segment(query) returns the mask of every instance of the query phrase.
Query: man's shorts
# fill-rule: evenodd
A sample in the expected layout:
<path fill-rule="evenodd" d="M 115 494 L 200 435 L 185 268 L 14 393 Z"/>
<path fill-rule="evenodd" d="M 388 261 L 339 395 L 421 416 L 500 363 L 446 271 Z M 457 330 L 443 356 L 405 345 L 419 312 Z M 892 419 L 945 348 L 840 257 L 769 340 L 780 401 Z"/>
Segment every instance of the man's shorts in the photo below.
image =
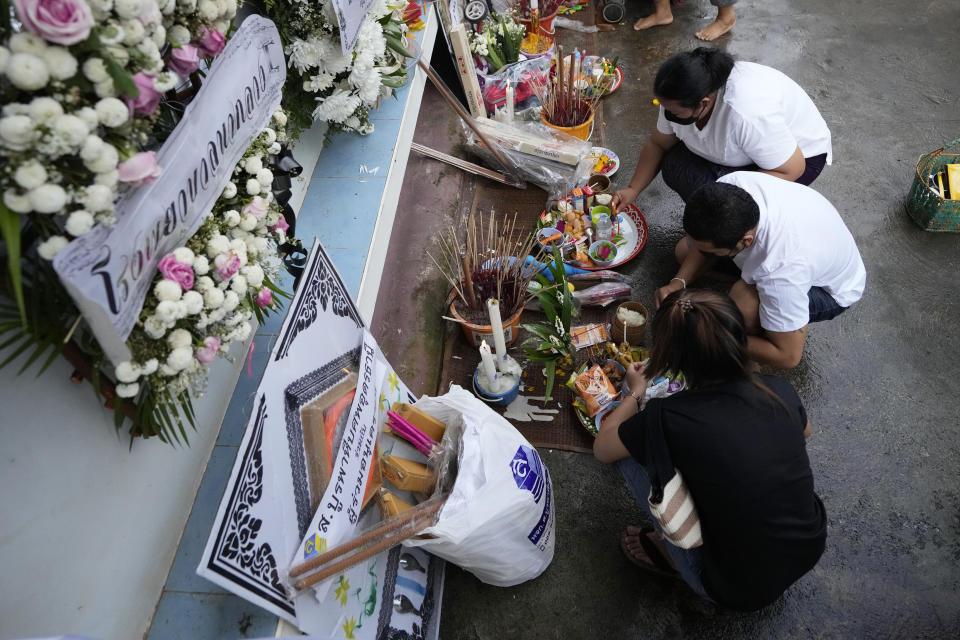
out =
<path fill-rule="evenodd" d="M 825 290 L 818 286 L 814 286 L 808 291 L 809 307 L 809 323 L 831 320 L 845 311 L 847 307 L 840 306 L 832 296 Z"/>

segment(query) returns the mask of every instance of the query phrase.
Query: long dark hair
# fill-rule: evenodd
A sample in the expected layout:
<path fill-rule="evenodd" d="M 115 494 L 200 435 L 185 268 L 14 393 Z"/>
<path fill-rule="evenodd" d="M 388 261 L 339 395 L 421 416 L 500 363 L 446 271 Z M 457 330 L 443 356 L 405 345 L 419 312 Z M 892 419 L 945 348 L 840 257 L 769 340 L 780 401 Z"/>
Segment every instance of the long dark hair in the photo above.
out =
<path fill-rule="evenodd" d="M 648 379 L 653 379 L 668 372 L 682 372 L 689 386 L 695 388 L 739 380 L 748 381 L 786 410 L 783 401 L 753 374 L 747 352 L 747 333 L 741 312 L 729 296 L 706 290 L 682 289 L 667 296 L 655 314 L 651 326 L 653 341 L 647 372 Z"/>
<path fill-rule="evenodd" d="M 661 66 L 656 75 L 654 83 L 654 96 L 677 101 L 686 107 L 695 108 L 703 98 L 724 86 L 734 66 L 734 58 L 728 54 L 716 49 L 705 47 L 700 47 L 690 52 L 683 52 L 673 55 Z"/>

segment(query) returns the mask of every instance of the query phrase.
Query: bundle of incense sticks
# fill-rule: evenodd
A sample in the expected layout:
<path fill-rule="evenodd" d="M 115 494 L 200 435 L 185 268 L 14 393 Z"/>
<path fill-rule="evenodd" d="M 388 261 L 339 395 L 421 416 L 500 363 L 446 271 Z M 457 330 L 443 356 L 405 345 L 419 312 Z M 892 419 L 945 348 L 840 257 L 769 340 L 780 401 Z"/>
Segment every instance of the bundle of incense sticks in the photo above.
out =
<path fill-rule="evenodd" d="M 531 83 L 542 105 L 542 114 L 545 120 L 554 125 L 564 127 L 573 127 L 581 125 L 589 119 L 603 94 L 600 79 L 592 77 L 586 78 L 583 74 L 583 56 L 577 49 L 567 62 L 562 46 L 558 46 L 558 54 L 555 77 L 544 81 Z M 591 85 L 587 87 L 577 86 L 582 79 Z"/>
<path fill-rule="evenodd" d="M 387 410 L 387 425 L 398 435 L 405 439 L 421 453 L 429 457 L 437 443 L 415 426 L 400 415 L 392 410 Z"/>

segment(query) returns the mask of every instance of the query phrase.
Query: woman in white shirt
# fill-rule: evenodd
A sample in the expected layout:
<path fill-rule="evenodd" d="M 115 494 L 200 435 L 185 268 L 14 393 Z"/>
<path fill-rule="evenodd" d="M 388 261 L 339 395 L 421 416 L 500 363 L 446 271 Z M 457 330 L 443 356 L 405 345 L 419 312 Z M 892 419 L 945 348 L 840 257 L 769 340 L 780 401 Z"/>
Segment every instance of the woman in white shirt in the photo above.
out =
<path fill-rule="evenodd" d="M 627 188 L 617 191 L 613 203 L 617 209 L 633 201 L 661 171 L 664 181 L 686 201 L 697 188 L 733 171 L 744 170 L 759 171 L 808 186 L 831 161 L 831 138 L 829 129 L 813 102 L 800 86 L 778 70 L 750 62 L 735 61 L 730 55 L 715 49 L 701 47 L 693 51 L 675 54 L 661 66 L 655 78 L 654 93 L 661 106 L 657 125 L 641 152 L 637 168 Z"/>

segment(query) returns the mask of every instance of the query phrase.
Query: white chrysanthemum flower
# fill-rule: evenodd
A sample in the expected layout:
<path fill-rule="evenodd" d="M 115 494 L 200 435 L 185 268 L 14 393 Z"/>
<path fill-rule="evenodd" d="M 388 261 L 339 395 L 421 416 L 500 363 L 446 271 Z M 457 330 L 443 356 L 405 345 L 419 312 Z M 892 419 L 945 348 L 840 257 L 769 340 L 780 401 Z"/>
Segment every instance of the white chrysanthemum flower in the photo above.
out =
<path fill-rule="evenodd" d="M 10 50 L 14 53 L 27 53 L 40 56 L 47 47 L 45 40 L 39 36 L 27 31 L 21 31 L 10 36 L 8 43 Z"/>
<path fill-rule="evenodd" d="M 224 295 L 224 300 L 223 304 L 221 308 L 226 312 L 231 312 L 239 305 L 240 299 L 234 291 L 227 291 Z"/>
<path fill-rule="evenodd" d="M 361 125 L 360 119 L 356 116 L 351 116 L 344 121 L 344 126 L 352 130 L 358 130 Z"/>
<path fill-rule="evenodd" d="M 146 38 L 140 41 L 136 46 L 137 51 L 148 60 L 153 61 L 161 60 L 161 56 L 159 48 L 155 44 L 152 39 Z"/>
<path fill-rule="evenodd" d="M 305 86 L 305 90 L 311 92 L 320 92 L 330 88 L 336 79 L 335 76 L 325 73 L 321 73 L 312 76 L 305 84 L 309 84 L 309 87 Z"/>
<path fill-rule="evenodd" d="M 94 84 L 94 91 L 98 98 L 103 98 L 114 97 L 118 95 L 117 91 L 112 79 L 106 79 L 108 80 Z"/>
<path fill-rule="evenodd" d="M 288 120 L 287 116 L 284 111 L 278 109 L 272 114 L 272 118 L 278 127 L 282 128 L 286 126 Z"/>
<path fill-rule="evenodd" d="M 125 32 L 122 26 L 118 22 L 111 20 L 99 31 L 100 42 L 105 45 L 115 45 L 122 42 L 125 36 Z"/>
<path fill-rule="evenodd" d="M 211 277 L 206 276 L 202 276 L 195 279 L 194 289 L 202 294 L 216 286 Z M 195 260 L 194 269 L 196 273 L 197 270 L 197 265 Z"/>
<path fill-rule="evenodd" d="M 139 383 L 132 383 L 130 384 L 116 384 L 115 389 L 118 398 L 133 398 L 138 394 L 140 387 Z"/>
<path fill-rule="evenodd" d="M 24 91 L 36 91 L 46 86 L 50 77 L 47 67 L 43 60 L 36 55 L 28 53 L 14 53 L 7 64 L 6 74 L 13 85 Z"/>
<path fill-rule="evenodd" d="M 141 375 L 151 375 L 157 371 L 158 367 L 158 360 L 155 358 L 151 358 L 141 365 Z"/>
<path fill-rule="evenodd" d="M 172 350 L 167 359 L 167 365 L 176 371 L 180 371 L 188 367 L 193 360 L 193 350 L 189 347 L 183 347 Z"/>
<path fill-rule="evenodd" d="M 176 9 L 176 0 L 159 0 L 158 5 L 162 15 L 167 16 L 171 15 Z"/>
<path fill-rule="evenodd" d="M 114 191 L 109 187 L 104 185 L 94 184 L 86 187 L 79 200 L 84 205 L 87 210 L 96 213 L 103 211 L 113 211 Z"/>
<path fill-rule="evenodd" d="M 192 265 L 195 255 L 193 251 L 187 247 L 179 247 L 172 252 L 172 253 L 175 260 L 180 263 L 188 265 Z"/>
<path fill-rule="evenodd" d="M 154 80 L 154 89 L 159 92 L 164 93 L 174 88 L 179 83 L 179 77 L 172 73 L 165 72 L 158 75 Z"/>
<path fill-rule="evenodd" d="M 192 345 L 192 336 L 187 330 L 180 328 L 182 329 L 176 329 L 167 336 L 167 344 L 173 349 L 188 347 Z"/>
<path fill-rule="evenodd" d="M 259 254 L 258 246 L 257 248 L 256 243 L 256 237 L 250 234 L 244 240 L 246 244 L 248 257 L 252 259 L 256 259 Z"/>
<path fill-rule="evenodd" d="M 166 43 L 167 34 L 166 29 L 163 24 L 155 25 L 154 30 L 150 36 L 150 39 L 157 48 L 158 50 L 163 47 Z"/>
<path fill-rule="evenodd" d="M 254 240 L 258 253 L 262 254 L 267 251 L 269 245 L 267 239 L 263 237 L 256 237 Z"/>
<path fill-rule="evenodd" d="M 165 362 L 160 364 L 158 370 L 159 374 L 165 377 L 172 377 L 178 375 L 179 372 L 169 367 Z"/>
<path fill-rule="evenodd" d="M 136 381 L 142 374 L 142 370 L 140 366 L 130 361 L 125 361 L 116 366 L 115 372 L 115 376 L 118 382 L 125 383 L 131 383 Z"/>
<path fill-rule="evenodd" d="M 230 250 L 230 244 L 228 239 L 224 235 L 219 235 L 211 236 L 206 245 L 207 255 L 210 258 L 214 258 L 218 255 L 226 252 Z"/>
<path fill-rule="evenodd" d="M 51 46 L 42 52 L 41 57 L 45 64 L 51 77 L 56 80 L 65 80 L 71 78 L 77 73 L 78 67 L 78 61 L 70 52 L 67 48 L 58 46 Z"/>
<path fill-rule="evenodd" d="M 144 322 L 144 330 L 148 337 L 155 340 L 160 338 L 166 333 L 166 325 L 161 319 L 154 315 L 147 318 Z"/>
<path fill-rule="evenodd" d="M 246 340 L 252 332 L 252 328 L 250 323 L 244 322 L 238 326 L 234 333 L 234 339 L 242 342 Z"/>
<path fill-rule="evenodd" d="M 2 200 L 5 206 L 12 211 L 16 213 L 23 214 L 29 213 L 33 210 L 29 199 L 26 194 L 22 194 L 12 189 L 4 191 Z"/>
<path fill-rule="evenodd" d="M 100 58 L 92 57 L 86 60 L 82 66 L 82 74 L 92 83 L 97 84 L 105 81 L 110 80 L 104 61 Z"/>
<path fill-rule="evenodd" d="M 116 98 L 108 97 L 98 101 L 95 108 L 99 122 L 108 127 L 113 128 L 118 127 L 126 123 L 129 117 L 129 110 L 126 104 L 122 101 Z"/>
<path fill-rule="evenodd" d="M 52 214 L 60 212 L 67 203 L 67 195 L 65 190 L 61 186 L 51 183 L 47 183 L 31 190 L 27 193 L 33 211 L 45 214 Z"/>
<path fill-rule="evenodd" d="M 229 230 L 228 234 L 231 239 L 235 239 L 239 238 L 244 240 L 251 235 L 248 231 L 243 230 L 238 227 Z"/>
<path fill-rule="evenodd" d="M 246 296 L 248 287 L 246 278 L 242 275 L 237 274 L 231 280 L 230 289 L 239 296 Z"/>
<path fill-rule="evenodd" d="M 139 15 L 143 7 L 141 0 L 114 0 L 114 11 L 123 19 L 130 19 Z"/>
<path fill-rule="evenodd" d="M 235 210 L 229 210 L 223 213 L 224 222 L 230 227 L 235 227 L 240 224 L 241 220 L 240 213 Z"/>
<path fill-rule="evenodd" d="M 246 258 L 245 254 L 246 248 L 245 243 L 241 240 L 235 240 L 230 241 L 230 246 L 231 250 L 235 252 L 241 258 L 241 262 L 246 262 Z"/>
<path fill-rule="evenodd" d="M 176 24 L 171 27 L 169 27 L 167 32 L 168 38 L 178 45 L 185 45 L 189 43 L 191 39 L 190 31 L 185 26 L 178 24 Z"/>
<path fill-rule="evenodd" d="M 251 178 L 247 180 L 245 187 L 247 195 L 259 195 L 262 190 L 261 184 L 254 178 Z"/>
<path fill-rule="evenodd" d="M 91 171 L 99 174 L 115 170 L 119 162 L 119 155 L 115 147 L 109 144 L 104 144 L 98 156 L 94 160 L 84 161 L 84 165 Z"/>
<path fill-rule="evenodd" d="M 314 120 L 338 123 L 343 123 L 361 104 L 360 98 L 348 91 L 341 89 L 336 89 L 332 94 L 325 99 L 318 101 L 318 105 L 312 114 Z"/>
<path fill-rule="evenodd" d="M 53 236 L 38 245 L 38 254 L 44 259 L 48 260 L 53 260 L 56 254 L 68 245 L 69 242 L 65 236 Z"/>
<path fill-rule="evenodd" d="M 205 307 L 212 309 L 216 309 L 222 306 L 225 300 L 225 294 L 219 289 L 214 287 L 203 293 Z"/>
<path fill-rule="evenodd" d="M 237 187 L 235 183 L 230 180 L 225 186 L 221 195 L 224 199 L 231 199 L 235 197 L 237 193 Z"/>
<path fill-rule="evenodd" d="M 91 161 L 96 159 L 101 153 L 105 145 L 104 141 L 99 136 L 93 135 L 88 135 L 86 138 L 79 152 L 81 159 L 85 161 Z"/>
<path fill-rule="evenodd" d="M 47 172 L 43 166 L 36 160 L 29 160 L 19 166 L 14 173 L 14 181 L 22 188 L 28 190 L 33 189 L 42 185 L 47 182 L 48 176 Z"/>
<path fill-rule="evenodd" d="M 66 232 L 75 237 L 81 236 L 89 232 L 95 224 L 95 220 L 92 214 L 85 210 L 80 209 L 73 212 L 69 215 L 65 225 Z"/>
<path fill-rule="evenodd" d="M 180 300 L 182 293 L 181 286 L 172 280 L 162 279 L 155 286 L 153 291 L 154 295 L 158 300 L 175 302 Z"/>
<path fill-rule="evenodd" d="M 86 139 L 89 133 L 85 122 L 75 115 L 67 114 L 63 114 L 53 118 L 50 122 L 50 126 L 54 133 L 62 139 L 69 146 L 75 148 L 80 146 Z"/>
<path fill-rule="evenodd" d="M 274 177 L 273 172 L 266 168 L 264 168 L 257 172 L 256 176 L 256 180 L 262 185 L 272 185 Z"/>
<path fill-rule="evenodd" d="M 224 15 L 229 18 L 235 15 L 238 9 L 238 4 L 237 0 L 225 0 L 224 4 L 225 6 Z M 221 30 L 222 34 L 226 32 L 226 30 Z"/>
<path fill-rule="evenodd" d="M 122 28 L 124 32 L 123 43 L 128 46 L 134 46 L 140 44 L 145 38 L 146 32 L 142 23 L 137 19 L 125 20 L 122 24 Z"/>
<path fill-rule="evenodd" d="M 282 149 L 280 142 L 275 142 L 267 148 L 267 152 L 273 155 L 279 154 Z"/>
<path fill-rule="evenodd" d="M 94 180 L 95 184 L 102 185 L 109 187 L 115 187 L 119 180 L 119 173 L 115 168 L 114 170 L 98 173 L 95 176 Z"/>
<path fill-rule="evenodd" d="M 245 160 L 244 164 L 244 168 L 247 173 L 255 176 L 263 167 L 262 161 L 260 155 L 253 155 Z"/>
<path fill-rule="evenodd" d="M 244 275 L 245 276 L 250 287 L 258 289 L 261 287 L 265 276 L 263 269 L 258 265 L 254 264 L 246 267 L 242 270 Z"/>
<path fill-rule="evenodd" d="M 73 113 L 84 122 L 88 128 L 88 132 L 94 132 L 100 124 L 96 110 L 90 107 L 83 107 Z"/>
<path fill-rule="evenodd" d="M 200 0 L 197 4 L 197 11 L 202 19 L 206 21 L 212 21 L 219 17 L 220 11 L 217 6 L 216 3 L 210 0 Z"/>
<path fill-rule="evenodd" d="M 105 51 L 117 61 L 122 66 L 126 66 L 129 61 L 130 57 L 129 51 L 122 45 L 110 45 L 105 47 Z"/>
<path fill-rule="evenodd" d="M 158 303 L 155 313 L 155 315 L 169 327 L 173 323 L 180 317 L 180 308 L 179 301 L 163 300 Z"/>
<path fill-rule="evenodd" d="M 267 127 L 262 131 L 261 135 L 263 136 L 265 144 L 270 145 L 274 143 L 277 139 L 277 134 L 275 130 L 269 127 Z"/>
<path fill-rule="evenodd" d="M 203 297 L 200 293 L 191 290 L 184 293 L 182 299 L 182 301 L 186 307 L 188 315 L 195 315 L 201 312 L 205 303 Z"/>
<path fill-rule="evenodd" d="M 197 255 L 194 259 L 191 265 L 194 271 L 197 276 L 202 276 L 209 273 L 209 263 L 208 259 L 204 256 Z"/>

